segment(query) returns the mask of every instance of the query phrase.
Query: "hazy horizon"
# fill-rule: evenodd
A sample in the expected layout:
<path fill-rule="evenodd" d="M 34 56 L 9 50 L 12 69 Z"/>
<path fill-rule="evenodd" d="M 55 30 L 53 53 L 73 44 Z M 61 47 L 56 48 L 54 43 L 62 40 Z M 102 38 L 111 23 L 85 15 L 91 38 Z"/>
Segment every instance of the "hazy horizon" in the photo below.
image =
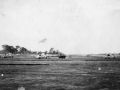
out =
<path fill-rule="evenodd" d="M 120 1 L 118 0 L 0 0 L 0 46 L 4 44 L 13 45 L 13 46 L 18 45 L 25 47 L 30 50 L 40 51 L 48 50 L 52 47 L 61 51 L 68 54 L 88 54 L 92 53 L 96 54 L 101 53 L 119 53 L 120 51 L 120 18 Z M 1 46 L 0 49 L 2 49 Z"/>

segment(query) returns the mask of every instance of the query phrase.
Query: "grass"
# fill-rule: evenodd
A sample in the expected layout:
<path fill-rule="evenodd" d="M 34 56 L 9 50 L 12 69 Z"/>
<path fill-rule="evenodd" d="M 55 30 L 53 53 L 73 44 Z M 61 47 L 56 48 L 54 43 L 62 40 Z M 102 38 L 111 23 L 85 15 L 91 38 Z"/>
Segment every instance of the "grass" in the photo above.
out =
<path fill-rule="evenodd" d="M 0 65 L 0 74 L 4 74 L 4 76 L 0 76 L 0 90 L 16 90 L 21 87 L 24 87 L 25 89 L 26 90 L 119 90 L 120 88 L 120 61 L 112 61 L 114 60 L 108 61 L 102 60 L 94 61 L 92 60 L 86 61 L 78 59 L 76 60 L 72 59 L 74 60 L 66 61 L 68 60 L 62 61 L 39 61 L 42 62 L 46 62 L 49 64 L 47 65 L 5 65 Z M 97 68 L 101 68 L 100 70 Z"/>

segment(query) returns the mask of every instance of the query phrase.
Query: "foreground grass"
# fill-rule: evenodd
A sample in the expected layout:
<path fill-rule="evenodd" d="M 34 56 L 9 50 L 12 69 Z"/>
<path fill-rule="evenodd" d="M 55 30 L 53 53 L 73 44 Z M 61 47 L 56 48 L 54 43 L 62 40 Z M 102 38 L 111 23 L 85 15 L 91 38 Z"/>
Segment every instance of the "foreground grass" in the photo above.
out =
<path fill-rule="evenodd" d="M 0 74 L 4 74 L 4 76 L 0 76 L 0 90 L 16 90 L 20 87 L 24 87 L 25 89 L 26 90 L 119 90 L 120 88 L 120 62 L 118 61 L 80 61 L 70 62 L 70 61 L 65 63 L 61 62 L 57 63 L 53 61 L 53 62 L 47 65 L 0 65 Z"/>

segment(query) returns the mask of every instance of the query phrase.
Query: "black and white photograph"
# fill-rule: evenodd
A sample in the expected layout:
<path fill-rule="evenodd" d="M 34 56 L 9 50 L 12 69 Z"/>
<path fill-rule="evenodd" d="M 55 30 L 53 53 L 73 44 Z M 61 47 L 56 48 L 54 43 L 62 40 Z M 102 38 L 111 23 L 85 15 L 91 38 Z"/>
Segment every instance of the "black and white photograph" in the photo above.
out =
<path fill-rule="evenodd" d="M 120 0 L 0 0 L 0 90 L 120 90 Z"/>

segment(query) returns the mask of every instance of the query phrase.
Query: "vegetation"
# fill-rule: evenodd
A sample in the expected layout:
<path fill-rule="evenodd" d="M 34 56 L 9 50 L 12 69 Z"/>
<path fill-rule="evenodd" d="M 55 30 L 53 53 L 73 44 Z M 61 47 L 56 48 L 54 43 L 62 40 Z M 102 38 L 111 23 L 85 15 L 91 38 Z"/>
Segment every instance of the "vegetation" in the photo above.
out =
<path fill-rule="evenodd" d="M 50 54 L 54 54 L 65 55 L 63 53 L 58 50 L 54 50 L 54 48 L 51 48 L 48 53 Z"/>
<path fill-rule="evenodd" d="M 16 47 L 12 46 L 5 44 L 6 45 L 2 45 L 3 50 L 1 51 L 4 51 L 6 53 L 10 53 L 15 54 L 19 53 L 22 54 L 26 53 L 30 53 L 30 51 L 24 47 L 18 46 L 14 46 Z"/>
<path fill-rule="evenodd" d="M 26 53 L 33 54 L 43 54 L 41 53 L 48 54 L 58 54 L 59 56 L 64 55 L 65 57 L 65 54 L 64 54 L 58 50 L 53 49 L 55 48 L 50 48 L 50 50 L 48 51 L 43 52 L 39 51 L 40 52 L 35 51 L 31 51 L 24 47 L 19 46 L 17 45 L 18 46 L 13 46 L 5 44 L 3 45 L 2 46 L 3 50 L 1 50 L 5 53 L 18 54 L 28 54 Z"/>

